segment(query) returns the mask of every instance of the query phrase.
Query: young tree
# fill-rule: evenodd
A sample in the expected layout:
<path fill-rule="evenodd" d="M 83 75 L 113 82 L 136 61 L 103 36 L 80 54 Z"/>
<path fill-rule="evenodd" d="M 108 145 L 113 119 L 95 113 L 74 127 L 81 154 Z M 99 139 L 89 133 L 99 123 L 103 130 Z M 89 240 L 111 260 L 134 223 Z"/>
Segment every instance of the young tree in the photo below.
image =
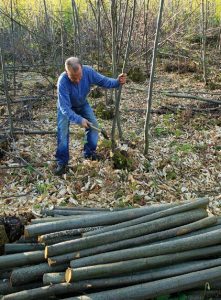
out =
<path fill-rule="evenodd" d="M 158 43 L 160 31 L 162 17 L 164 2 L 164 0 L 160 0 L 160 3 L 158 16 L 157 25 L 155 38 L 153 52 L 151 68 L 150 77 L 149 88 L 148 92 L 147 105 L 146 117 L 145 122 L 144 133 L 145 145 L 144 150 L 144 154 L 147 155 L 148 154 L 149 146 L 149 130 L 150 120 L 151 114 L 150 116 L 152 103 L 153 83 L 156 65 L 157 51 L 158 47 Z"/>

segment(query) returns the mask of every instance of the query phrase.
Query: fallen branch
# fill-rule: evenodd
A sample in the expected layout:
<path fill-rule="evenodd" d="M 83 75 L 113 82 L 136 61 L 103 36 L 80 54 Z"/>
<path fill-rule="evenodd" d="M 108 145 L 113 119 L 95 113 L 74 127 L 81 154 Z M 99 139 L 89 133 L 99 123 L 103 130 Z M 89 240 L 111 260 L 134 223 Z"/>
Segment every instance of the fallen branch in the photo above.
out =
<path fill-rule="evenodd" d="M 192 95 L 185 94 L 181 94 L 165 93 L 161 93 L 164 95 L 168 97 L 173 97 L 177 98 L 190 99 L 206 102 L 214 103 L 216 104 L 220 104 L 221 106 L 221 101 L 217 100 L 209 99 L 205 98 Z"/>

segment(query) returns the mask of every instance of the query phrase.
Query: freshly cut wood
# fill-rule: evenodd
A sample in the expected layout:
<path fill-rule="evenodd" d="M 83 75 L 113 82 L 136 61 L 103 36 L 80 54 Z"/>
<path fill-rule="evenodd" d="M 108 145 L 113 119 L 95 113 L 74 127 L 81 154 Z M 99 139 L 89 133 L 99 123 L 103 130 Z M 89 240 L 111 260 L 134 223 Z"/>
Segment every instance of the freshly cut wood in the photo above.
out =
<path fill-rule="evenodd" d="M 153 220 L 182 212 L 188 211 L 194 209 L 201 207 L 205 207 L 208 205 L 209 201 L 206 199 L 200 199 L 193 202 L 188 203 L 171 208 L 167 208 L 169 209 L 154 213 L 150 215 L 145 215 L 130 221 L 123 222 L 110 226 L 105 227 L 96 231 L 90 232 L 85 233 L 84 236 L 89 236 L 106 232 L 111 232 L 114 230 L 136 225 L 141 223 L 145 223 Z"/>
<path fill-rule="evenodd" d="M 41 264 L 30 266 L 14 269 L 11 274 L 10 281 L 12 286 L 16 286 L 25 284 L 36 281 L 41 280 L 44 273 L 56 272 L 60 272 L 65 271 L 68 266 L 68 264 L 64 264 L 62 265 L 51 267 L 46 263 L 41 263 Z"/>
<path fill-rule="evenodd" d="M 132 227 L 128 227 L 110 232 L 100 234 L 82 238 L 77 240 L 72 241 L 68 241 L 61 243 L 45 247 L 45 258 L 46 258 L 62 254 L 87 248 L 94 247 L 105 244 L 135 237 L 150 233 L 167 229 L 179 226 L 188 223 L 187 219 L 191 214 L 194 220 L 202 219 L 207 216 L 207 212 L 203 209 L 197 209 L 194 213 L 186 212 L 170 216 L 150 222 L 144 223 L 139 224 Z"/>
<path fill-rule="evenodd" d="M 4 253 L 7 254 L 19 253 L 23 252 L 27 252 L 41 250 L 45 249 L 43 244 L 31 243 L 32 244 L 28 243 L 20 244 L 14 243 L 10 243 L 12 244 L 5 244 L 4 247 Z"/>
<path fill-rule="evenodd" d="M 95 299 L 98 300 L 120 300 L 131 299 L 135 300 L 146 299 L 159 296 L 163 294 L 168 294 L 173 293 L 179 291 L 183 291 L 187 289 L 198 287 L 198 286 L 219 278 L 221 277 L 221 266 L 208 269 L 189 273 L 182 275 L 177 276 L 170 278 L 163 279 L 151 282 L 139 284 L 112 290 L 95 293 L 93 293 L 87 296 L 82 296 L 76 297 L 66 298 L 66 300 L 76 300 L 74 299 L 89 300 Z"/>
<path fill-rule="evenodd" d="M 54 273 L 45 273 L 43 276 L 43 284 L 46 285 L 61 283 L 65 282 L 65 272 L 58 272 Z"/>
<path fill-rule="evenodd" d="M 42 250 L 38 250 L 40 251 L 26 252 L 6 255 L 0 256 L 0 269 L 6 269 L 13 268 L 30 264 L 39 263 L 45 261 L 44 255 L 44 251 Z"/>
<path fill-rule="evenodd" d="M 63 255 L 54 256 L 50 258 L 48 258 L 48 265 L 51 266 L 59 265 L 65 263 L 69 262 L 74 259 L 77 258 L 82 257 L 81 254 L 81 252 L 70 252 L 72 253 L 61 254 Z M 86 253 L 86 257 L 88 252 L 90 253 L 90 247 L 89 249 L 81 250 L 84 251 L 89 251 Z M 92 247 L 91 249 L 93 249 Z"/>
<path fill-rule="evenodd" d="M 94 216 L 83 216 L 75 220 L 64 220 L 46 223 L 40 224 L 35 224 L 26 226 L 25 231 L 25 236 L 28 237 L 36 236 L 40 235 L 64 230 L 81 228 L 98 226 L 114 224 L 128 220 L 136 218 L 159 211 L 164 210 L 172 205 L 169 204 L 167 205 L 158 205 L 142 208 L 133 209 L 129 209 L 121 211 L 117 211 L 113 213 L 108 213 L 99 215 L 94 218 Z M 206 205 L 206 200 L 203 205 L 200 201 L 199 206 Z"/>
<path fill-rule="evenodd" d="M 217 230 L 210 232 L 191 237 L 184 238 L 172 241 L 162 242 L 157 244 L 151 245 L 142 246 L 133 248 L 114 251 L 86 257 L 74 260 L 70 264 L 72 268 L 79 268 L 85 266 L 92 266 L 98 264 L 103 264 L 132 259 L 148 257 L 167 254 L 171 253 L 175 253 L 178 251 L 184 251 L 201 248 L 214 245 L 221 243 L 221 230 Z"/>
<path fill-rule="evenodd" d="M 96 230 L 102 227 L 87 227 L 85 228 L 81 228 L 77 229 L 67 230 L 51 233 L 43 235 L 38 237 L 38 241 L 41 243 L 47 243 L 48 240 L 55 239 L 62 237 L 73 237 L 78 236 L 85 232 L 92 230 Z"/>
<path fill-rule="evenodd" d="M 42 282 L 35 282 L 30 284 L 14 287 L 12 287 L 9 280 L 2 283 L 0 283 L 0 295 L 5 295 L 14 293 L 25 290 L 34 289 L 42 286 L 43 285 Z"/>
<path fill-rule="evenodd" d="M 45 298 L 51 296 L 56 296 L 68 294 L 72 294 L 78 292 L 83 292 L 100 288 L 109 288 L 140 283 L 183 274 L 194 271 L 205 269 L 208 267 L 212 267 L 217 265 L 216 260 L 212 260 L 208 261 L 204 260 L 204 261 L 189 262 L 157 269 L 152 269 L 146 272 L 141 273 L 137 273 L 116 277 L 97 279 L 86 280 L 72 283 L 55 284 L 43 287 L 33 289 L 29 291 L 22 291 L 18 293 L 5 296 L 3 299 L 6 300 L 31 300 L 40 299 L 41 297 Z"/>
<path fill-rule="evenodd" d="M 112 243 L 107 243 L 107 244 L 91 248 L 85 249 L 75 252 L 68 253 L 61 255 L 48 258 L 48 265 L 56 265 L 67 262 L 76 258 L 80 258 L 101 253 L 104 253 L 109 251 L 118 250 L 150 243 L 156 241 L 161 241 L 170 237 L 174 236 L 178 236 L 185 235 L 192 230 L 196 230 L 203 227 L 209 226 L 216 223 L 217 217 L 208 217 L 192 223 L 178 227 L 163 231 L 141 236 L 142 237 L 137 237 Z M 191 216 L 194 216 L 194 212 L 188 213 L 190 214 L 186 217 L 191 219 Z"/>

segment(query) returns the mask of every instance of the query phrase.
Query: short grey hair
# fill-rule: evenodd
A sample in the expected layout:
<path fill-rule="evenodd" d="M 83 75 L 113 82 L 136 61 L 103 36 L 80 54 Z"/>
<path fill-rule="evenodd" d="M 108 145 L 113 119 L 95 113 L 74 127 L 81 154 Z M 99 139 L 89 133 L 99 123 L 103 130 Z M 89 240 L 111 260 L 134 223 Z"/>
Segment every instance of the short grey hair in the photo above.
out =
<path fill-rule="evenodd" d="M 73 69 L 74 72 L 77 72 L 79 68 L 79 66 L 82 66 L 80 59 L 77 57 L 70 57 L 66 59 L 65 64 L 65 69 L 66 71 L 70 69 L 70 68 Z"/>

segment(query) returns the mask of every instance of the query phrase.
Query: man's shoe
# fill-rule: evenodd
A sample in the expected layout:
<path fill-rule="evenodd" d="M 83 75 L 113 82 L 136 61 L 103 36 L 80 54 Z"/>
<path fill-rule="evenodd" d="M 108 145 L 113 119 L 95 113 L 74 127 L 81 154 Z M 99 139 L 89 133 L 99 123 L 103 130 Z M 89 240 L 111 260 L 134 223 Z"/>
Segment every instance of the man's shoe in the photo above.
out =
<path fill-rule="evenodd" d="M 98 154 L 95 152 L 90 155 L 88 156 L 85 156 L 85 159 L 88 159 L 94 161 L 98 161 L 102 160 L 102 156 Z"/>
<path fill-rule="evenodd" d="M 54 172 L 55 175 L 60 176 L 66 173 L 68 168 L 67 169 L 67 165 L 58 164 L 57 167 Z"/>

